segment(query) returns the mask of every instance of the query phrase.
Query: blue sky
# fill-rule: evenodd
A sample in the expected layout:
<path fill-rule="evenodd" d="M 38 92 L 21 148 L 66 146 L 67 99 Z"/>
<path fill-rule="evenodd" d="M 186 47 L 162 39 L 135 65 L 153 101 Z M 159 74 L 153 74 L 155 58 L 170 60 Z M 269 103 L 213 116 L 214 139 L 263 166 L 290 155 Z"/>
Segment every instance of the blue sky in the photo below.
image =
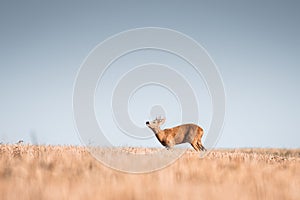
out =
<path fill-rule="evenodd" d="M 10 1 L 1 1 L 0 6 L 0 96 L 0 141 L 12 143 L 21 139 L 28 143 L 35 142 L 42 144 L 80 144 L 73 119 L 72 104 L 73 85 L 80 66 L 87 55 L 95 46 L 110 36 L 132 28 L 153 26 L 173 29 L 191 36 L 206 49 L 217 65 L 222 76 L 226 92 L 226 118 L 222 134 L 217 147 L 271 147 L 300 148 L 300 134 L 298 126 L 300 119 L 300 78 L 300 24 L 299 1 L 162 1 L 83 1 L 29 1 L 24 2 Z M 177 124 L 174 120 L 167 125 Z"/>

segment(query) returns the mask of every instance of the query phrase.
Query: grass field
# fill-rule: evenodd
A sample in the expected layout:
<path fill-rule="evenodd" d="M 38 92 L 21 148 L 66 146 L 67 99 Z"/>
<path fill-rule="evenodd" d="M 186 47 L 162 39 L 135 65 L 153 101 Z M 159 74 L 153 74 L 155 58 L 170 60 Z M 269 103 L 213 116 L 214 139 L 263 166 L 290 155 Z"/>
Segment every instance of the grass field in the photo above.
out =
<path fill-rule="evenodd" d="M 159 171 L 143 174 L 130 174 L 116 171 L 104 166 L 92 157 L 84 147 L 62 146 L 2 145 L 0 147 L 0 199 L 110 199 L 296 199 L 300 199 L 300 150 L 272 149 L 247 149 L 225 150 L 215 150 L 208 153 L 204 158 L 200 158 L 193 150 L 189 150 L 173 164 Z M 136 148 L 136 152 L 148 150 L 146 149 Z M 107 148 L 104 153 L 111 154 Z M 124 158 L 123 163 L 130 162 Z M 157 162 L 154 156 L 152 163 Z"/>

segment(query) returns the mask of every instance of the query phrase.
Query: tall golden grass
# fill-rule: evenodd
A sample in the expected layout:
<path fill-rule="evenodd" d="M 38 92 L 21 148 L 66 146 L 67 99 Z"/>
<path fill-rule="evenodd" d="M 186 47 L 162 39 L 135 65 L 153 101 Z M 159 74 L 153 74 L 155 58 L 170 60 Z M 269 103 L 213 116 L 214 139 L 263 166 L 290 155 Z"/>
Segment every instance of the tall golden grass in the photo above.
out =
<path fill-rule="evenodd" d="M 192 150 L 188 150 L 183 156 L 170 166 L 155 172 L 143 174 L 130 174 L 113 170 L 103 165 L 93 158 L 84 147 L 66 146 L 56 146 L 12 145 L 2 145 L 0 147 L 0 199 L 110 199 L 300 199 L 300 150 L 274 149 L 252 149 L 218 150 L 211 151 L 203 158 L 199 158 L 199 155 Z M 140 148 L 130 149 L 137 152 L 150 150 Z M 105 149 L 103 153 L 109 153 L 110 149 Z M 124 160 L 124 164 L 131 160 Z M 155 162 L 155 156 L 152 161 Z"/>

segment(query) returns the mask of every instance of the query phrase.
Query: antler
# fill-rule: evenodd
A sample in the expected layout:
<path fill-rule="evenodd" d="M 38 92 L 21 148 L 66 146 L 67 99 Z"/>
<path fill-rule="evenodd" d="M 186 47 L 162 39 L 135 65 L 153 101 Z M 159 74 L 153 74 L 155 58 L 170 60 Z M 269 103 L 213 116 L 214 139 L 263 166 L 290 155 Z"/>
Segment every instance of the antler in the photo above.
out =
<path fill-rule="evenodd" d="M 163 117 L 160 115 L 156 117 L 156 120 L 160 121 L 165 120 L 165 117 Z"/>

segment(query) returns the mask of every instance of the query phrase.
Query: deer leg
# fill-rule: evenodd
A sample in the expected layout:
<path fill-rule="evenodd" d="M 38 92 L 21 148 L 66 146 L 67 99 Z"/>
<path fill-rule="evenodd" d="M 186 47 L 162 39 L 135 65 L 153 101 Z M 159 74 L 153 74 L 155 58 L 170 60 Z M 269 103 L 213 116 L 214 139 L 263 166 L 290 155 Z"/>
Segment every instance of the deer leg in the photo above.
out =
<path fill-rule="evenodd" d="M 197 151 L 200 151 L 199 146 L 198 148 L 197 143 L 191 143 L 192 147 Z"/>
<path fill-rule="evenodd" d="M 202 152 L 203 151 L 207 151 L 207 149 L 201 144 L 200 148 Z"/>
<path fill-rule="evenodd" d="M 200 141 L 198 141 L 197 144 L 198 148 L 202 151 L 207 151 L 205 147 L 202 145 Z"/>
<path fill-rule="evenodd" d="M 172 148 L 175 144 L 175 141 L 171 139 L 167 139 L 166 142 L 166 147 L 168 150 Z"/>
<path fill-rule="evenodd" d="M 201 147 L 201 143 L 200 145 L 198 141 L 196 144 L 198 148 L 198 149 L 202 150 Z"/>

